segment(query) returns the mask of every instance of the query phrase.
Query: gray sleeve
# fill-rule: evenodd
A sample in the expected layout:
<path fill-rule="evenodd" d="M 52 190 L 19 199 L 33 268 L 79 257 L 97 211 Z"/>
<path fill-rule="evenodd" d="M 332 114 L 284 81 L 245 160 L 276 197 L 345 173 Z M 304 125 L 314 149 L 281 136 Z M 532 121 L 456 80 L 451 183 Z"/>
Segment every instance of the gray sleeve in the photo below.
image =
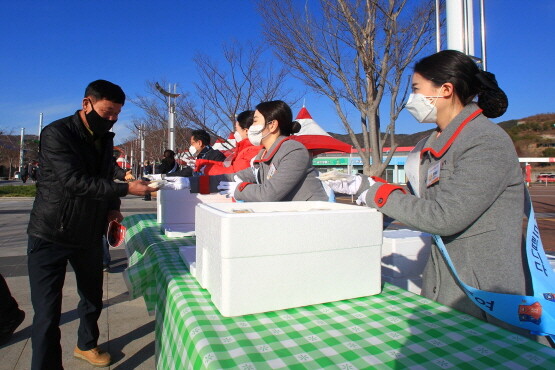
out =
<path fill-rule="evenodd" d="M 512 144 L 496 135 L 483 135 L 472 138 L 472 143 L 458 148 L 453 147 L 449 150 L 457 150 L 453 157 L 456 162 L 455 170 L 450 176 L 440 179 L 439 183 L 435 184 L 438 188 L 433 199 L 419 198 L 413 195 L 395 191 L 390 194 L 385 205 L 379 209 L 374 198 L 384 184 L 378 183 L 371 186 L 366 196 L 366 202 L 368 206 L 378 209 L 385 214 L 403 223 L 423 231 L 444 236 L 452 235 L 461 232 L 475 222 L 509 186 L 511 181 L 515 181 L 514 171 L 516 166 L 514 153 L 509 152 L 514 149 Z"/>
<path fill-rule="evenodd" d="M 261 178 L 261 184 L 251 184 L 247 186 L 242 190 L 236 188 L 234 196 L 237 200 L 264 202 L 277 201 L 281 201 L 289 195 L 298 184 L 306 178 L 309 166 L 311 165 L 308 151 L 302 146 L 298 146 L 293 143 L 284 143 L 270 164 L 275 167 L 275 171 L 270 178 Z"/>

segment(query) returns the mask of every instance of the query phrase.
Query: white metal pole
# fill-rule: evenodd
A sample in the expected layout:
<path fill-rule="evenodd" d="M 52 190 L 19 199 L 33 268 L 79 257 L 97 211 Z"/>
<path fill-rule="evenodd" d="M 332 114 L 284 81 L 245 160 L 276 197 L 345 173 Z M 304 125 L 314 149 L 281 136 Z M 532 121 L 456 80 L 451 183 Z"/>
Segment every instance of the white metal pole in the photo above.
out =
<path fill-rule="evenodd" d="M 130 161 L 131 171 L 133 171 L 134 161 L 134 157 L 133 142 L 131 142 L 132 148 L 131 146 Z"/>
<path fill-rule="evenodd" d="M 482 67 L 485 72 L 487 69 L 487 64 L 486 59 L 487 55 L 486 50 L 486 43 L 485 16 L 485 0 L 480 0 L 480 13 L 481 35 L 481 53 Z"/>
<path fill-rule="evenodd" d="M 140 145 L 141 155 L 140 153 L 141 163 L 140 168 L 142 169 L 141 174 L 142 175 L 144 175 L 144 164 L 145 158 L 144 160 L 145 154 L 145 143 L 144 130 L 142 125 L 140 131 Z"/>
<path fill-rule="evenodd" d="M 24 142 L 25 128 L 21 128 L 20 148 L 20 152 L 19 165 L 20 176 L 23 169 L 24 153 Z"/>
<path fill-rule="evenodd" d="M 38 135 L 40 139 L 41 130 L 42 132 L 43 122 L 43 113 L 40 113 L 39 116 L 39 128 Z"/>
<path fill-rule="evenodd" d="M 174 133 L 175 125 L 175 107 L 173 104 L 170 106 L 169 121 L 169 135 L 168 139 L 169 145 L 169 149 L 174 151 L 175 149 L 175 137 Z"/>
<path fill-rule="evenodd" d="M 440 11 L 441 11 L 440 6 L 440 0 L 436 0 L 436 50 L 438 53 L 441 49 L 441 36 Z"/>
<path fill-rule="evenodd" d="M 473 0 L 465 0 L 464 6 L 464 10 L 465 42 L 465 46 L 466 54 L 471 56 L 475 56 L 474 39 L 474 31 Z"/>

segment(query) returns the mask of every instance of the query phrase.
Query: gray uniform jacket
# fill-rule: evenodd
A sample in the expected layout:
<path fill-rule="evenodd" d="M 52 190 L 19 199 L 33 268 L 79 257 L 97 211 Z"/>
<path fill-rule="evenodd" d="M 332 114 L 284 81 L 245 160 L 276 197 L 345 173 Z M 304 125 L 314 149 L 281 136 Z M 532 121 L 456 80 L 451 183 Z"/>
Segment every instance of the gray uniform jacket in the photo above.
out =
<path fill-rule="evenodd" d="M 478 289 L 502 293 L 525 294 L 529 268 L 523 266 L 522 230 L 524 193 L 523 177 L 512 141 L 504 131 L 481 114 L 470 121 L 461 131 L 457 131 L 465 119 L 479 108 L 473 102 L 464 108 L 438 137 L 436 131 L 427 140 L 420 163 L 420 183 L 410 185 L 420 187 L 420 198 L 397 191 L 392 191 L 380 209 L 383 213 L 417 229 L 442 236 L 449 254 L 462 281 Z M 433 245 L 432 252 L 424 271 L 422 295 L 461 311 L 508 328 L 508 325 L 484 314 L 466 295 L 458 286 L 437 248 Z M 381 188 L 385 185 L 378 183 L 371 186 L 366 197 L 367 205 L 378 209 Z M 438 162 L 441 163 L 438 182 L 428 186 L 427 178 L 430 168 Z M 436 157 L 425 149 L 429 147 L 441 156 Z"/>
<path fill-rule="evenodd" d="M 217 192 L 216 187 L 220 181 L 235 181 L 233 176 L 237 176 L 244 182 L 236 188 L 234 195 L 236 200 L 259 202 L 286 201 L 327 201 L 328 197 L 325 192 L 316 170 L 312 165 L 311 158 L 305 146 L 294 140 L 290 140 L 286 137 L 280 136 L 265 155 L 264 149 L 255 157 L 252 166 L 236 173 L 210 176 L 210 192 Z M 191 192 L 198 192 L 198 178 L 192 177 L 191 182 Z"/>

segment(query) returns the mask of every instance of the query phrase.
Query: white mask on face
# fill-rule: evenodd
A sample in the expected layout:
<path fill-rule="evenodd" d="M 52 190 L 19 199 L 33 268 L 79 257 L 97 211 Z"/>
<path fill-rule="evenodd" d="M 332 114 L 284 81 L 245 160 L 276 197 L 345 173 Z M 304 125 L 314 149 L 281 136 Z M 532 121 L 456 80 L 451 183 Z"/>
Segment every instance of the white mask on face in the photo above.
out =
<path fill-rule="evenodd" d="M 242 136 L 241 135 L 238 131 L 235 131 L 234 133 L 234 137 L 237 144 L 238 143 L 242 140 L 243 140 Z"/>
<path fill-rule="evenodd" d="M 437 110 L 436 106 L 429 101 L 430 98 L 442 98 L 442 96 L 427 96 L 420 94 L 410 94 L 407 102 L 405 108 L 412 114 L 415 119 L 421 123 L 436 123 L 437 119 Z"/>
<path fill-rule="evenodd" d="M 262 139 L 269 135 L 269 133 L 263 136 L 262 133 L 266 125 L 253 125 L 249 127 L 248 134 L 248 138 L 251 143 L 255 146 L 257 146 L 261 144 Z"/>
<path fill-rule="evenodd" d="M 189 148 L 189 152 L 192 156 L 196 156 L 195 155 L 197 152 L 197 148 L 191 145 Z"/>

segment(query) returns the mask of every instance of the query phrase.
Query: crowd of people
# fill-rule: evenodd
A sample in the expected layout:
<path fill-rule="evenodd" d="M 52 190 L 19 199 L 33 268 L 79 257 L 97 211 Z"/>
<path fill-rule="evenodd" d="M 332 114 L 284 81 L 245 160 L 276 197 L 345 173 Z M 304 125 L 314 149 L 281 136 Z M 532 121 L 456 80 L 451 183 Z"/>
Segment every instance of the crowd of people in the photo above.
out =
<path fill-rule="evenodd" d="M 287 104 L 279 100 L 263 102 L 237 115 L 234 137 L 237 146 L 226 156 L 211 146 L 212 138 L 205 130 L 193 130 L 189 142 L 190 165 L 179 165 L 172 150 L 166 150 L 158 168 L 149 161 L 144 162 L 142 177 L 157 172 L 177 179 L 192 192 L 209 193 L 218 191 L 239 201 L 327 201 L 325 184 L 338 193 L 355 195 L 359 204 L 378 209 L 382 213 L 416 229 L 441 236 L 461 279 L 469 284 L 491 292 L 526 295 L 530 289 L 530 274 L 523 260 L 522 215 L 524 204 L 524 186 L 517 155 L 508 134 L 487 119 L 503 115 L 509 102 L 492 73 L 480 70 L 472 59 L 460 52 L 446 49 L 416 62 L 412 79 L 412 90 L 406 108 L 418 122 L 435 124 L 435 131 L 415 147 L 407 162 L 408 189 L 363 174 L 321 181 L 306 147 L 290 137 L 301 129 Z M 114 134 L 110 132 L 125 102 L 125 94 L 119 86 L 103 79 L 88 84 L 79 111 L 46 126 L 41 135 L 37 193 L 28 225 L 28 267 L 34 313 L 32 332 L 32 369 L 62 368 L 59 322 L 66 263 L 71 263 L 76 276 L 80 300 L 77 310 L 80 322 L 74 355 L 96 366 L 108 366 L 111 356 L 98 348 L 99 331 L 97 321 L 102 309 L 103 253 L 104 236 L 109 221 L 121 221 L 120 198 L 128 194 L 144 196 L 147 201 L 154 189 L 142 178 L 137 180 L 118 167 L 112 156 Z M 461 288 L 435 244 L 424 272 L 422 295 L 468 314 L 549 345 L 545 337 L 534 336 L 524 330 L 490 316 L 473 303 Z M 0 281 L 1 314 L 0 343 L 7 341 L 24 317 L 2 277 Z"/>

